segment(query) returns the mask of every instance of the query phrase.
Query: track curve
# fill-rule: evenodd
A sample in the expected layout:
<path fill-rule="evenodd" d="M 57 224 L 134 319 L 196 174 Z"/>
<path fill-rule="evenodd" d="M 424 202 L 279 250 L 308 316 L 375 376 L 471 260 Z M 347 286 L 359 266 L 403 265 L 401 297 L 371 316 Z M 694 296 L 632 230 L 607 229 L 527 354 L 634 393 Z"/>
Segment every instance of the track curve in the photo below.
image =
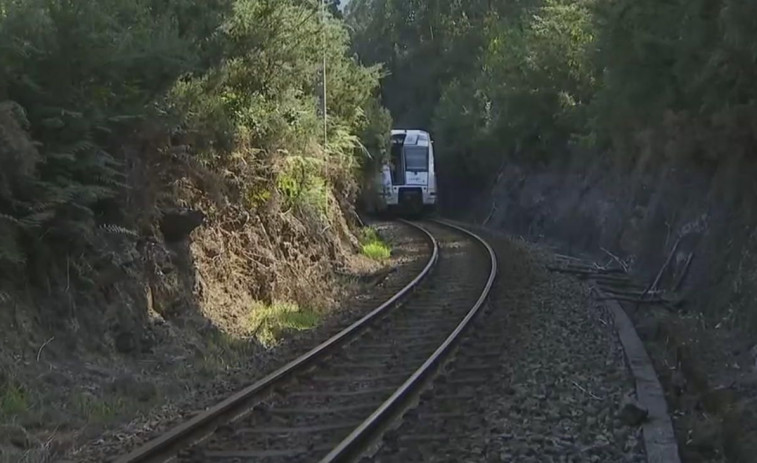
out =
<path fill-rule="evenodd" d="M 453 224 L 438 221 L 421 225 L 405 222 L 427 235 L 431 250 L 427 264 L 414 280 L 382 305 L 319 346 L 203 413 L 125 456 L 115 459 L 116 463 L 177 461 L 182 462 L 208 462 L 343 461 L 356 457 L 434 373 L 466 330 L 488 296 L 497 272 L 497 261 L 493 249 L 480 237 Z"/>

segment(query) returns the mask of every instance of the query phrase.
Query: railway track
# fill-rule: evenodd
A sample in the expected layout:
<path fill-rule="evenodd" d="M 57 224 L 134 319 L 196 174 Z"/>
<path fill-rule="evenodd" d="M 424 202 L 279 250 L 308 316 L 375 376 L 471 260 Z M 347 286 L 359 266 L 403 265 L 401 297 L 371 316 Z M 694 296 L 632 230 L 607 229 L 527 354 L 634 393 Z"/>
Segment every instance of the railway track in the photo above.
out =
<path fill-rule="evenodd" d="M 480 311 L 492 286 L 497 270 L 496 257 L 491 247 L 475 234 L 444 221 L 414 225 L 426 234 L 431 250 L 427 265 L 413 281 L 378 308 L 324 343 L 251 386 L 129 454 L 115 459 L 116 463 L 175 461 L 186 463 L 201 462 L 328 462 L 352 460 L 377 443 L 383 431 L 394 425 L 446 360 Z"/>

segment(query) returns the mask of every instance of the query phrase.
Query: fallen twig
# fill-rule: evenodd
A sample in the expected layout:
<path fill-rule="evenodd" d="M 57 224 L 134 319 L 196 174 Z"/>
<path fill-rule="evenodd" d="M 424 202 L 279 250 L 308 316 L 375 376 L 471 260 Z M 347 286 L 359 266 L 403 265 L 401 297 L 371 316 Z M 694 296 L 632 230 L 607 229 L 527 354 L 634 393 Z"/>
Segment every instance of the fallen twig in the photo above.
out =
<path fill-rule="evenodd" d="M 617 269 L 601 269 L 603 268 L 592 269 L 587 267 L 583 268 L 566 267 L 552 266 L 547 266 L 548 270 L 556 272 L 573 274 L 586 275 L 604 275 L 614 273 L 619 273 Z"/>
<path fill-rule="evenodd" d="M 642 294 L 644 294 L 643 291 L 636 291 L 624 290 L 612 288 L 603 288 L 603 292 L 618 295 L 641 297 Z M 665 292 L 657 290 L 655 291 L 651 291 L 646 294 L 652 296 L 657 295 L 661 295 Z"/>
<path fill-rule="evenodd" d="M 582 270 L 592 271 L 593 273 L 606 274 L 623 274 L 625 273 L 623 269 L 614 267 L 602 266 L 597 265 L 599 264 L 595 264 L 591 267 L 587 266 L 569 265 L 568 264 L 567 268 Z"/>
<path fill-rule="evenodd" d="M 644 299 L 636 297 L 632 297 L 619 295 L 612 295 L 598 298 L 597 301 L 608 301 L 612 300 L 619 301 L 631 302 L 639 304 L 669 304 L 672 302 L 662 298 L 648 299 Z"/>
<path fill-rule="evenodd" d="M 688 256 L 683 269 L 676 282 L 672 290 L 677 292 L 680 288 L 688 272 L 689 268 L 694 256 L 693 250 Z"/>
<path fill-rule="evenodd" d="M 570 382 L 578 389 L 596 400 L 604 400 L 591 392 L 587 390 L 574 381 Z"/>
<path fill-rule="evenodd" d="M 483 220 L 482 226 L 486 226 L 489 222 L 493 216 L 497 209 L 496 202 L 492 201 L 492 206 L 490 211 L 488 215 L 484 221 Z"/>
<path fill-rule="evenodd" d="M 39 362 L 41 357 L 41 354 L 43 350 L 49 343 L 53 341 L 55 337 L 53 336 L 42 344 L 38 351 L 36 358 L 36 361 Z"/>
<path fill-rule="evenodd" d="M 598 274 L 594 276 L 594 280 L 599 280 L 613 282 L 628 282 L 630 281 L 628 277 L 626 276 L 620 276 L 605 274 Z"/>
<path fill-rule="evenodd" d="M 576 257 L 560 254 L 554 254 L 556 258 L 561 258 L 566 260 L 570 260 L 575 261 L 582 262 L 585 260 Z"/>
<path fill-rule="evenodd" d="M 353 209 L 352 213 L 354 216 L 360 227 L 363 228 L 365 227 L 365 223 L 364 222 L 361 218 L 359 214 L 355 211 Z"/>
<path fill-rule="evenodd" d="M 618 257 L 606 249 L 602 247 L 600 249 L 607 254 L 620 265 L 623 269 L 625 273 L 628 273 L 628 267 L 626 263 Z"/>
<path fill-rule="evenodd" d="M 677 250 L 683 237 L 679 236 L 676 241 L 667 258 L 663 265 L 660 269 L 655 279 L 645 290 L 641 297 L 643 299 L 649 291 L 657 289 L 658 286 L 663 274 L 670 264 L 672 260 L 673 256 Z"/>

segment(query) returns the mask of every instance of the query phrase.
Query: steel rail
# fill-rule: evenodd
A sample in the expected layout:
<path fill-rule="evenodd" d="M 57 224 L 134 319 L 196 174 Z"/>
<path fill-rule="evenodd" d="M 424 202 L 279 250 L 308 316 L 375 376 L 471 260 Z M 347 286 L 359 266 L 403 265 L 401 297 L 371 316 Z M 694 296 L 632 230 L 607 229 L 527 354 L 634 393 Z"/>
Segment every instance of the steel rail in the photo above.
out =
<path fill-rule="evenodd" d="M 129 463 L 162 462 L 173 460 L 179 450 L 201 441 L 213 434 L 216 425 L 236 419 L 250 412 L 250 405 L 240 410 L 240 407 L 263 393 L 272 389 L 275 385 L 288 378 L 334 351 L 369 327 L 373 322 L 396 306 L 398 302 L 413 291 L 429 274 L 439 259 L 439 246 L 437 241 L 428 230 L 417 224 L 402 220 L 402 222 L 422 232 L 432 248 L 431 255 L 423 269 L 414 279 L 380 306 L 318 346 L 254 383 L 215 405 L 209 409 L 182 423 L 124 456 L 115 459 L 112 463 Z"/>
<path fill-rule="evenodd" d="M 321 459 L 319 463 L 331 463 L 348 461 L 357 457 L 364 450 L 366 445 L 375 437 L 376 430 L 387 424 L 433 374 L 452 350 L 454 346 L 479 312 L 486 300 L 493 285 L 498 271 L 496 254 L 492 247 L 483 239 L 475 233 L 453 223 L 437 219 L 432 221 L 445 226 L 457 230 L 471 237 L 485 247 L 490 257 L 491 263 L 491 270 L 486 284 L 480 296 L 472 308 L 454 330 L 426 361 L 375 411 L 343 440 L 329 453 Z"/>

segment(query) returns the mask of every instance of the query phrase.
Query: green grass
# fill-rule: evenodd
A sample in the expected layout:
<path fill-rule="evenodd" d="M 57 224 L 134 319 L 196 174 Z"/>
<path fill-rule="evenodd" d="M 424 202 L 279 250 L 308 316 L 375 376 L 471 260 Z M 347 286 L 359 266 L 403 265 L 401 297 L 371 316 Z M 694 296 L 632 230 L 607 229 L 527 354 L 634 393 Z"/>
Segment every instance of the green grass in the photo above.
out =
<path fill-rule="evenodd" d="M 368 257 L 375 260 L 384 260 L 390 257 L 391 253 L 390 249 L 384 244 L 380 242 L 371 242 L 362 246 L 362 253 Z"/>
<path fill-rule="evenodd" d="M 377 232 L 373 227 L 365 227 L 361 229 L 360 238 L 361 243 L 380 242 L 382 241 Z"/>
<path fill-rule="evenodd" d="M 121 397 L 109 398 L 102 398 L 87 394 L 82 393 L 74 396 L 72 403 L 74 410 L 82 416 L 86 417 L 88 421 L 98 423 L 109 422 L 113 421 L 123 414 L 134 405 L 127 400 Z"/>
<path fill-rule="evenodd" d="M 13 416 L 28 412 L 29 406 L 27 395 L 24 390 L 20 386 L 13 384 L 0 384 L 0 416 Z"/>
<path fill-rule="evenodd" d="M 263 344 L 267 346 L 275 345 L 285 331 L 292 330 L 301 331 L 311 329 L 319 324 L 320 318 L 319 314 L 314 311 L 300 308 L 297 304 L 289 302 L 275 301 L 270 305 L 261 304 L 255 307 L 250 319 L 250 325 L 254 332 L 257 339 Z"/>
<path fill-rule="evenodd" d="M 374 260 L 381 261 L 389 258 L 391 254 L 391 249 L 379 236 L 375 229 L 370 227 L 366 227 L 361 230 L 360 237 L 360 241 L 362 245 L 362 253 L 366 256 Z"/>

